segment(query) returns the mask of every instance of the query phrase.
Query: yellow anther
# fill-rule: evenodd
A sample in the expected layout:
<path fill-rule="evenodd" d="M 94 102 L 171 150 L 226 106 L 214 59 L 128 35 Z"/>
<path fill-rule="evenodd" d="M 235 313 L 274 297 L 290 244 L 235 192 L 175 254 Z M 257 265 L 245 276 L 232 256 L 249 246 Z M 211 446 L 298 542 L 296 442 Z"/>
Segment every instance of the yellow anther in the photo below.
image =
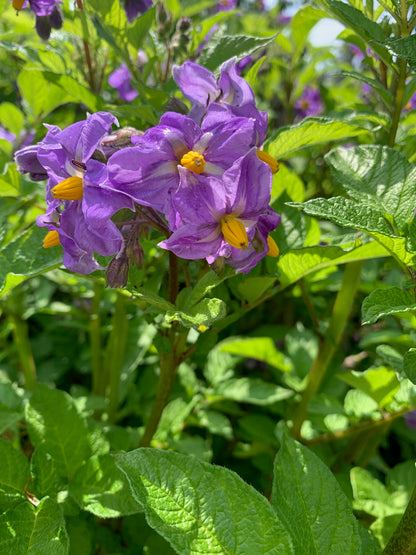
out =
<path fill-rule="evenodd" d="M 59 245 L 60 243 L 59 235 L 57 231 L 53 230 L 48 232 L 43 241 L 43 246 L 44 248 L 48 248 Z"/>
<path fill-rule="evenodd" d="M 248 244 L 248 240 L 247 233 L 244 226 L 241 221 L 229 215 L 224 217 L 221 221 L 221 230 L 224 237 L 225 241 L 233 247 L 243 250 L 247 248 Z"/>
<path fill-rule="evenodd" d="M 267 238 L 267 242 L 269 249 L 267 255 L 272 257 L 274 258 L 278 257 L 280 252 L 279 248 L 273 238 L 272 238 L 269 234 Z"/>
<path fill-rule="evenodd" d="M 25 0 L 13 0 L 12 5 L 15 10 L 20 11 L 22 8 Z"/>
<path fill-rule="evenodd" d="M 208 330 L 208 327 L 204 324 L 200 324 L 198 328 L 198 331 L 202 333 Z"/>
<path fill-rule="evenodd" d="M 180 162 L 181 165 L 197 174 L 201 174 L 204 170 L 205 161 L 204 157 L 200 153 L 193 151 L 188 151 L 182 158 Z"/>
<path fill-rule="evenodd" d="M 55 198 L 65 200 L 80 200 L 83 196 L 83 185 L 82 178 L 77 176 L 73 176 L 66 179 L 57 185 L 52 189 L 52 193 Z"/>
<path fill-rule="evenodd" d="M 261 150 L 257 150 L 257 154 L 258 158 L 269 165 L 273 174 L 277 172 L 279 169 L 279 163 L 270 155 L 266 152 Z"/>

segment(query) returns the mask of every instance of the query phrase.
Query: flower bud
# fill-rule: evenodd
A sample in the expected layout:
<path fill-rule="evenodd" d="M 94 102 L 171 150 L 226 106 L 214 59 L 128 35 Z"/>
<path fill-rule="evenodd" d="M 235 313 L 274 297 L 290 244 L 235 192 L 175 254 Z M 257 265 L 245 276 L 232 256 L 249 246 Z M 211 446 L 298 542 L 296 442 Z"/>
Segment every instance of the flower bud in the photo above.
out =
<path fill-rule="evenodd" d="M 49 39 L 51 30 L 50 18 L 47 14 L 47 16 L 36 16 L 36 23 L 35 25 L 36 31 L 39 37 L 45 41 Z"/>
<path fill-rule="evenodd" d="M 55 5 L 49 17 L 51 27 L 54 29 L 61 29 L 63 24 L 63 15 L 60 6 L 56 5 Z"/>
<path fill-rule="evenodd" d="M 142 268 L 144 260 L 144 251 L 137 237 L 136 233 L 132 233 L 127 242 L 126 249 L 126 254 L 128 258 L 130 265 L 135 264 L 138 269 Z"/>
<path fill-rule="evenodd" d="M 143 132 L 132 127 L 127 126 L 119 129 L 104 137 L 101 141 L 101 145 L 104 147 L 108 147 L 116 149 L 125 148 L 123 147 L 131 146 L 131 136 L 139 136 L 143 135 Z"/>
<path fill-rule="evenodd" d="M 113 288 L 121 288 L 126 286 L 128 277 L 129 265 L 129 261 L 124 251 L 122 251 L 110 261 L 106 271 L 106 286 Z"/>

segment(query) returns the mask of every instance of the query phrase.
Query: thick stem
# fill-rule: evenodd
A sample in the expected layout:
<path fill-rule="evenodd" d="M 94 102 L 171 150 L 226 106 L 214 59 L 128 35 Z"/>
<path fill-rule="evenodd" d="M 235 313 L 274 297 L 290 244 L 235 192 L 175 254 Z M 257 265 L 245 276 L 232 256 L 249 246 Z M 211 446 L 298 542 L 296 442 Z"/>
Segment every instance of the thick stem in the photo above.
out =
<path fill-rule="evenodd" d="M 92 91 L 96 92 L 95 75 L 95 70 L 93 66 L 92 60 L 89 43 L 86 39 L 82 39 L 83 46 L 84 50 L 85 60 L 88 70 L 88 83 Z M 83 1 L 81 0 L 76 0 L 76 4 L 78 9 L 82 11 L 84 10 Z"/>
<path fill-rule="evenodd" d="M 393 534 L 383 552 L 384 555 L 412 555 L 416 554 L 416 487 L 415 487 L 405 512 L 397 528 Z"/>
<path fill-rule="evenodd" d="M 175 379 L 178 366 L 185 358 L 185 352 L 186 340 L 188 332 L 181 333 L 176 336 L 175 325 L 170 329 L 170 336 L 172 347 L 171 353 L 167 354 L 161 354 L 160 361 L 160 371 L 156 394 L 149 418 L 146 424 L 144 433 L 139 443 L 139 447 L 146 447 L 150 446 L 151 441 L 156 432 L 164 410 L 168 402 L 169 398 Z"/>
<path fill-rule="evenodd" d="M 178 259 L 175 254 L 169 251 L 169 301 L 173 304 L 175 304 L 178 292 L 179 286 L 179 272 Z"/>
<path fill-rule="evenodd" d="M 342 284 L 336 298 L 326 338 L 321 342 L 319 350 L 308 377 L 308 381 L 300 402 L 295 412 L 293 420 L 292 433 L 295 438 L 300 439 L 301 431 L 301 427 L 307 415 L 308 404 L 317 392 L 325 376 L 330 363 L 338 347 L 351 310 L 353 300 L 360 281 L 361 270 L 363 261 L 349 263 L 345 268 Z"/>
<path fill-rule="evenodd" d="M 101 330 L 101 323 L 99 311 L 99 307 L 103 289 L 103 285 L 98 282 L 94 282 L 94 294 L 89 322 L 89 328 L 91 355 L 92 383 L 92 393 L 95 395 L 104 395 L 106 386 L 103 375 L 101 351 L 102 351 Z"/>
<path fill-rule="evenodd" d="M 407 63 L 405 59 L 400 59 L 399 66 L 399 75 L 397 83 L 397 87 L 395 93 L 395 99 L 392 116 L 392 121 L 388 141 L 388 146 L 394 147 L 402 109 L 407 75 Z M 401 0 L 400 3 L 401 8 L 400 21 L 400 38 L 408 37 L 409 31 L 407 21 L 407 11 L 406 0 Z"/>
<path fill-rule="evenodd" d="M 112 327 L 106 352 L 106 365 L 108 369 L 109 381 L 108 402 L 109 400 L 108 413 L 109 423 L 115 423 L 119 398 L 119 391 L 120 377 L 123 365 L 127 334 L 128 322 L 125 307 L 125 297 L 122 293 L 117 293 L 114 315 L 112 321 Z"/>
<path fill-rule="evenodd" d="M 19 359 L 20 364 L 24 377 L 26 390 L 30 391 L 34 389 L 36 384 L 36 368 L 30 343 L 29 338 L 27 322 L 19 315 L 11 312 L 9 316 L 12 324 L 14 341 Z"/>

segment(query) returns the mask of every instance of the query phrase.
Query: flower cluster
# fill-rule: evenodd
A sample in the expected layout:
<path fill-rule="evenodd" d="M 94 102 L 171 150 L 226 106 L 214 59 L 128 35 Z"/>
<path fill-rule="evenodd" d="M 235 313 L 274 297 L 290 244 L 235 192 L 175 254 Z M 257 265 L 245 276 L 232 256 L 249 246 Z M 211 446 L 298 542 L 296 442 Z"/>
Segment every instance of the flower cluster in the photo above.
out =
<path fill-rule="evenodd" d="M 80 273 L 89 273 L 100 267 L 94 256 L 94 252 L 104 256 L 116 255 L 110 265 L 117 275 L 115 281 L 120 285 L 120 267 L 142 256 L 138 242 L 140 226 L 154 227 L 165 233 L 166 238 L 158 245 L 185 259 L 204 259 L 217 266 L 227 263 L 245 274 L 267 255 L 278 256 L 278 247 L 269 234 L 280 224 L 280 217 L 269 205 L 273 172 L 278 170 L 278 163 L 261 149 L 267 130 L 267 113 L 257 110 L 253 93 L 247 82 L 237 74 L 235 58 L 222 65 L 219 79 L 202 66 L 189 61 L 173 69 L 173 77 L 192 106 L 188 116 L 173 112 L 164 113 L 159 124 L 142 133 L 127 127 L 114 132 L 110 128 L 118 122 L 111 114 L 99 112 L 62 130 L 55 126 L 47 126 L 48 131 L 42 142 L 16 152 L 16 159 L 20 172 L 29 173 L 34 180 L 47 179 L 47 211 L 36 223 L 49 229 L 44 246 L 63 245 L 65 266 Z M 130 219 L 114 224 L 112 217 L 123 208 Z"/>
<path fill-rule="evenodd" d="M 36 17 L 36 23 L 35 27 L 38 35 L 45 41 L 49 38 L 52 28 L 59 29 L 62 27 L 63 21 L 62 12 L 60 6 L 63 2 L 60 0 L 10 0 L 14 9 L 18 12 L 29 4 L 30 9 L 33 11 Z"/>

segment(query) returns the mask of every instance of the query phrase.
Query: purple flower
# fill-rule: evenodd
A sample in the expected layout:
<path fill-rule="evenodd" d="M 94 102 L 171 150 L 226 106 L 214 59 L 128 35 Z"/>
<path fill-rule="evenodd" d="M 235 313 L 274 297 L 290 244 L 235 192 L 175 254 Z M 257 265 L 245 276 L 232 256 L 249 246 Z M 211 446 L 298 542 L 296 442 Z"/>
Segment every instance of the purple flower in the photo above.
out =
<path fill-rule="evenodd" d="M 54 9 L 58 4 L 62 4 L 62 0 L 9 0 L 12 2 L 13 8 L 19 11 L 27 6 L 29 2 L 30 9 L 38 16 L 44 16 L 51 15 Z"/>
<path fill-rule="evenodd" d="M 133 101 L 138 95 L 137 90 L 132 86 L 130 81 L 131 77 L 130 71 L 125 63 L 122 63 L 120 67 L 110 74 L 108 81 L 109 85 L 117 90 L 119 95 L 121 99 L 127 102 Z"/>
<path fill-rule="evenodd" d="M 186 172 L 203 176 L 210 175 L 221 176 L 224 171 L 231 166 L 236 159 L 247 153 L 251 146 L 254 122 L 248 119 L 234 117 L 206 131 L 203 123 L 201 129 L 191 118 L 171 111 L 162 116 L 159 125 L 148 130 L 140 137 L 132 137 L 132 141 L 136 146 L 118 151 L 110 157 L 108 168 L 110 185 L 113 189 L 127 194 L 138 203 L 152 207 L 157 210 L 164 211 L 169 192 L 178 188 L 181 168 Z"/>
<path fill-rule="evenodd" d="M 416 94 L 414 94 L 409 100 L 405 106 L 404 107 L 404 111 L 416 110 Z"/>
<path fill-rule="evenodd" d="M 283 26 L 289 25 L 291 22 L 293 17 L 280 13 L 278 15 L 278 23 Z"/>
<path fill-rule="evenodd" d="M 280 216 L 269 207 L 272 176 L 270 169 L 258 159 L 255 148 L 238 160 L 223 174 L 221 180 L 216 176 L 204 177 L 195 175 L 180 167 L 181 187 L 171 194 L 168 221 L 173 233 L 167 240 L 160 242 L 160 246 L 173 252 L 178 256 L 187 259 L 206 258 L 211 265 L 220 257 L 240 271 L 246 273 L 252 268 L 272 249 L 277 245 L 269 238 L 267 233 L 280 224 Z"/>
<path fill-rule="evenodd" d="M 36 16 L 36 30 L 38 35 L 44 40 L 48 40 L 52 28 L 56 29 L 60 29 L 63 23 L 63 19 L 61 9 L 59 5 L 62 4 L 62 0 L 11 0 L 14 8 L 19 11 L 27 6 L 28 2 L 31 10 L 33 11 Z"/>
<path fill-rule="evenodd" d="M 46 226 L 49 230 L 44 243 L 45 248 L 61 243 L 64 251 L 63 260 L 65 266 L 69 269 L 86 275 L 101 267 L 94 258 L 94 252 L 104 256 L 109 256 L 120 251 L 123 245 L 122 235 L 110 218 L 118 210 L 125 207 L 133 209 L 132 201 L 128 197 L 106 188 L 107 170 L 106 164 L 94 159 L 97 150 L 103 137 L 111 130 L 111 125 L 118 122 L 110 113 L 99 112 L 90 116 L 84 121 L 78 122 L 62 130 L 56 126 L 47 126 L 48 132 L 43 141 L 37 145 L 18 151 L 15 156 L 19 169 L 37 175 L 40 166 L 48 178 L 46 199 L 48 204 L 46 214 L 38 217 L 37 222 L 39 226 Z"/>
<path fill-rule="evenodd" d="M 247 56 L 241 60 L 236 64 L 236 72 L 240 75 L 253 61 L 253 57 L 254 56 L 250 55 L 248 56 Z"/>
<path fill-rule="evenodd" d="M 236 58 L 232 58 L 222 64 L 218 81 L 212 72 L 193 62 L 186 62 L 181 66 L 173 66 L 173 76 L 184 96 L 193 104 L 189 116 L 199 124 L 207 112 L 207 107 L 218 103 L 235 116 L 250 118 L 254 119 L 258 140 L 257 144 L 261 144 L 265 139 L 267 132 L 267 113 L 259 111 L 256 107 L 254 94 L 248 83 L 238 75 L 236 68 Z"/>
<path fill-rule="evenodd" d="M 412 430 L 415 429 L 416 429 L 416 410 L 409 412 L 404 415 L 405 422 L 408 428 Z"/>
<path fill-rule="evenodd" d="M 237 7 L 237 0 L 221 0 L 217 3 L 216 7 L 218 12 L 226 11 L 230 11 Z"/>
<path fill-rule="evenodd" d="M 295 108 L 298 115 L 302 118 L 309 116 L 314 116 L 318 114 L 322 111 L 323 106 L 319 91 L 310 87 L 306 87 L 303 92 L 302 96 L 295 102 Z"/>
<path fill-rule="evenodd" d="M 0 138 L 1 140 L 5 140 L 12 143 L 16 140 L 16 135 L 6 130 L 5 128 L 1 127 L 0 128 Z"/>
<path fill-rule="evenodd" d="M 126 13 L 128 19 L 130 23 L 140 14 L 144 14 L 152 5 L 152 0 L 124 0 L 124 9 Z"/>

